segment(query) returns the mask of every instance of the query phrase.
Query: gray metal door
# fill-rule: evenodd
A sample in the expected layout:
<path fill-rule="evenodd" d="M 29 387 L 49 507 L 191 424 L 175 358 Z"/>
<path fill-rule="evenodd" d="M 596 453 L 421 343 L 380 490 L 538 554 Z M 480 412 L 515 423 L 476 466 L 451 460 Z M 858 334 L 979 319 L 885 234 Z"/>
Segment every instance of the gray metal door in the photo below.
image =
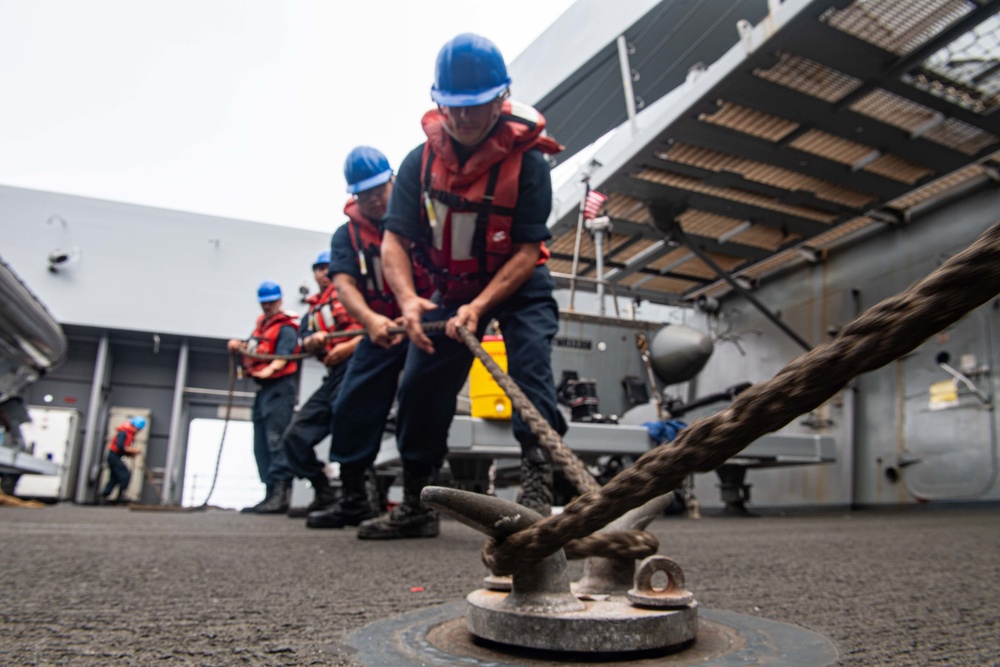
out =
<path fill-rule="evenodd" d="M 928 500 L 974 498 L 988 491 L 996 479 L 996 430 L 991 368 L 997 362 L 993 357 L 993 312 L 990 305 L 979 309 L 927 342 L 903 360 L 904 420 L 903 428 L 905 447 L 901 460 L 903 476 L 907 489 L 915 498 Z"/>

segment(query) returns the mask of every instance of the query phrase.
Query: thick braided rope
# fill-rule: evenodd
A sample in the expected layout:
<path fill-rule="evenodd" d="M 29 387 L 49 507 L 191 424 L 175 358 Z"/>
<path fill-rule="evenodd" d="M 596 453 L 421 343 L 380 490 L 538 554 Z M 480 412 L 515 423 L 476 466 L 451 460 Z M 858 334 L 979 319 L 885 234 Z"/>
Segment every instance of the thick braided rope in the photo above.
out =
<path fill-rule="evenodd" d="M 998 221 L 965 250 L 901 294 L 877 304 L 842 330 L 834 339 L 793 360 L 771 380 L 757 384 L 738 396 L 727 410 L 697 421 L 682 431 L 672 443 L 653 449 L 599 490 L 579 497 L 565 507 L 563 513 L 543 520 L 505 539 L 502 543 L 492 541 L 483 548 L 483 561 L 494 574 L 510 573 L 525 563 L 535 562 L 556 551 L 572 539 L 589 535 L 626 511 L 677 487 L 688 474 L 713 470 L 761 436 L 784 426 L 797 416 L 814 409 L 834 395 L 853 377 L 880 367 L 918 347 L 925 340 L 1000 293 L 1000 225 Z"/>
<path fill-rule="evenodd" d="M 291 361 L 304 359 L 314 357 L 314 354 L 306 352 L 291 354 L 264 354 L 260 353 L 243 351 L 238 353 L 242 356 L 253 359 L 270 361 L 277 360 L 284 360 Z"/>
<path fill-rule="evenodd" d="M 554 462 L 562 466 L 564 473 L 579 492 L 586 493 L 599 490 L 600 486 L 587 470 L 583 463 L 563 441 L 556 431 L 552 428 L 510 376 L 506 374 L 483 348 L 474 334 L 464 327 L 457 327 L 463 341 L 476 358 L 482 363 L 509 397 L 513 406 L 540 442 L 550 453 Z M 569 560 L 597 556 L 641 559 L 656 553 L 659 547 L 659 541 L 651 534 L 641 531 L 618 531 L 620 532 L 595 534 L 566 545 L 566 555 Z"/>
<path fill-rule="evenodd" d="M 585 558 L 594 556 L 608 558 L 628 558 L 640 560 L 657 553 L 660 545 L 657 537 L 650 533 L 640 530 L 623 530 L 614 532 L 598 533 L 570 541 L 563 547 L 567 558 L 571 560 Z"/>
<path fill-rule="evenodd" d="M 609 533 L 598 533 L 569 541 L 563 547 L 567 559 L 572 560 L 596 557 L 615 559 L 629 559 L 640 560 L 658 552 L 660 544 L 658 538 L 649 532 L 638 530 L 623 530 Z M 481 557 L 485 562 L 493 541 L 490 540 L 483 544 Z"/>
<path fill-rule="evenodd" d="M 314 353 L 305 352 L 292 354 L 271 354 L 251 353 L 246 351 L 238 353 L 243 356 L 254 359 L 263 360 L 299 360 L 313 357 Z M 366 329 L 354 329 L 334 332 L 328 332 L 325 337 L 329 340 L 367 335 Z M 446 322 L 442 321 L 423 324 L 423 330 L 427 333 L 438 333 L 444 331 Z M 389 327 L 389 333 L 406 333 L 405 327 Z"/>
<path fill-rule="evenodd" d="M 505 392 L 510 399 L 513 406 L 538 439 L 540 444 L 551 454 L 554 462 L 561 466 L 567 478 L 580 493 L 597 491 L 601 487 L 587 470 L 582 462 L 562 440 L 560 436 L 542 416 L 516 383 L 499 366 L 483 348 L 474 334 L 464 327 L 459 326 L 458 331 L 465 344 L 473 354 L 486 368 L 497 383 Z"/>
<path fill-rule="evenodd" d="M 217 483 L 223 449 L 228 428 L 231 418 L 237 373 L 236 369 L 238 361 L 236 353 L 229 353 L 229 359 L 227 399 L 225 408 L 223 429 L 217 454 L 213 472 L 213 476 L 208 494 L 206 495 L 205 500 L 198 508 L 203 508 L 207 507 Z M 164 504 L 162 494 L 160 498 L 162 504 Z"/>

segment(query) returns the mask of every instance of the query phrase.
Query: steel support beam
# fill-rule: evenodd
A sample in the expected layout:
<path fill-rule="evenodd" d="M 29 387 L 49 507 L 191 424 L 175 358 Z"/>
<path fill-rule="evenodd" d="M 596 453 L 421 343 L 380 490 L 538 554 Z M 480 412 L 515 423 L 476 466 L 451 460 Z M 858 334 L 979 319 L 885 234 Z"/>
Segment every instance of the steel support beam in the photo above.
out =
<path fill-rule="evenodd" d="M 167 504 L 181 504 L 182 482 L 178 463 L 186 458 L 186 426 L 184 420 L 184 395 L 187 382 L 189 359 L 189 346 L 188 341 L 184 339 L 179 350 L 174 391 L 172 405 L 162 492 L 163 502 Z"/>
<path fill-rule="evenodd" d="M 747 290 L 742 287 L 731 275 L 716 263 L 695 243 L 685 235 L 679 223 L 666 211 L 658 211 L 654 208 L 650 210 L 656 224 L 674 239 L 681 243 L 706 264 L 769 320 L 806 351 L 810 351 L 813 347 L 808 343 Z"/>
<path fill-rule="evenodd" d="M 91 392 L 85 424 L 85 430 L 78 472 L 75 500 L 77 504 L 92 504 L 95 500 L 96 485 L 99 481 L 102 449 L 102 434 L 97 432 L 101 422 L 100 415 L 104 408 L 104 386 L 110 366 L 110 343 L 108 334 L 104 333 L 99 340 L 91 386 Z"/>

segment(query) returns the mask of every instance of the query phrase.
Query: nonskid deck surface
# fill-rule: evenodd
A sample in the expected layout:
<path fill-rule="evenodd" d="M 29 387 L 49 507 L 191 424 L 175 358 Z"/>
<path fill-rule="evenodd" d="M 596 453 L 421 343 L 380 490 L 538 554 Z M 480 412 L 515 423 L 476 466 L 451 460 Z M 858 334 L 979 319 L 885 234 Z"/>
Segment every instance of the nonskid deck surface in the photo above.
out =
<path fill-rule="evenodd" d="M 282 516 L 251 516 L 221 511 L 190 513 L 131 512 L 126 509 L 60 505 L 39 510 L 0 508 L 0 637 L 0 665 L 333 665 L 358 667 L 343 639 L 354 630 L 389 616 L 458 600 L 479 586 L 485 571 L 478 558 L 482 536 L 456 522 L 444 519 L 440 538 L 376 543 L 355 539 L 354 529 L 317 531 Z M 919 508 L 767 516 L 750 519 L 658 519 L 650 528 L 661 540 L 661 550 L 684 566 L 688 587 L 703 607 L 730 611 L 803 626 L 832 638 L 841 650 L 841 665 L 984 665 L 1000 663 L 1000 506 Z M 574 577 L 580 574 L 580 562 L 570 563 Z"/>

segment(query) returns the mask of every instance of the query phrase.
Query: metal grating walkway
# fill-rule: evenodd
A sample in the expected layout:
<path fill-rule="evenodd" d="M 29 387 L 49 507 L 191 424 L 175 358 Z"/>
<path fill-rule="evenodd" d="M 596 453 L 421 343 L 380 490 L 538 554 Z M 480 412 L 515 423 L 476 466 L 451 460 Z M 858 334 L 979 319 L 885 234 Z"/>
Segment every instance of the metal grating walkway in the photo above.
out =
<path fill-rule="evenodd" d="M 589 186 L 611 196 L 605 207 L 614 227 L 602 246 L 603 276 L 596 276 L 595 244 L 583 233 L 580 256 L 578 289 L 593 289 L 600 278 L 611 293 L 670 304 L 687 303 L 703 294 L 719 294 L 731 288 L 720 272 L 750 285 L 783 266 L 814 259 L 844 237 L 874 225 L 906 223 L 914 212 L 954 193 L 1000 180 L 1000 17 L 1000 0 L 858 0 L 851 2 L 788 0 L 756 27 L 743 26 L 740 41 L 719 62 L 639 115 L 635 130 L 627 123 L 593 156 Z M 557 192 L 551 267 L 561 287 L 569 284 L 578 223 L 578 206 L 584 187 L 579 176 Z"/>

